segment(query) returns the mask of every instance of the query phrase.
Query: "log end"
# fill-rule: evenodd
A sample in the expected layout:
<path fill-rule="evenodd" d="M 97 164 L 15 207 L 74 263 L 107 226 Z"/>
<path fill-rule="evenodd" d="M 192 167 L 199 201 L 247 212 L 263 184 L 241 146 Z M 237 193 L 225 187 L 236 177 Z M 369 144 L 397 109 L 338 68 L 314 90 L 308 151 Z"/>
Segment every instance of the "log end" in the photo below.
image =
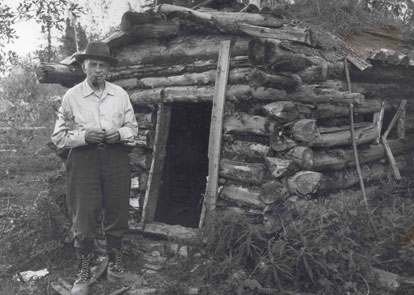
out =
<path fill-rule="evenodd" d="M 290 195 L 290 193 L 288 189 L 285 185 L 280 182 L 276 181 L 271 181 L 273 182 L 268 182 L 262 185 L 260 193 L 260 198 L 265 204 L 269 205 L 271 204 L 284 202 Z"/>

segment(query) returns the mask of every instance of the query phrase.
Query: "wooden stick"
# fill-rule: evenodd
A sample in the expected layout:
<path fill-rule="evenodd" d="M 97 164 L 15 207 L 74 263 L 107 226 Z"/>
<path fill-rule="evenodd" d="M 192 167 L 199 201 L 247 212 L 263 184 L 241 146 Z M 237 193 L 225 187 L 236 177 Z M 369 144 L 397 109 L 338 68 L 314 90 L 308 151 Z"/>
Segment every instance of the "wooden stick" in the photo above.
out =
<path fill-rule="evenodd" d="M 383 145 L 389 162 L 394 176 L 397 180 L 401 180 L 401 175 L 396 163 L 395 159 L 389 146 L 387 139 L 388 136 L 393 127 L 403 113 L 404 112 L 407 101 L 406 100 L 402 100 L 393 118 L 384 134 L 381 138 L 382 143 Z"/>
<path fill-rule="evenodd" d="M 203 226 L 206 215 L 214 211 L 216 206 L 218 183 L 220 159 L 223 124 L 224 105 L 226 94 L 229 71 L 230 57 L 230 51 L 231 41 L 221 41 L 217 69 L 215 88 L 212 111 L 210 131 L 208 156 L 209 160 L 208 179 L 206 191 L 203 204 L 202 212 L 200 218 L 199 227 Z"/>
<path fill-rule="evenodd" d="M 374 124 L 376 124 L 378 129 L 378 137 L 375 142 L 378 144 L 380 143 L 382 127 L 383 125 L 383 121 L 385 108 L 385 104 L 383 100 L 380 112 L 376 113 L 374 113 Z"/>
<path fill-rule="evenodd" d="M 350 77 L 348 65 L 348 61 L 346 55 L 344 58 L 344 67 L 346 79 L 349 93 L 353 92 L 352 91 Z"/>
<path fill-rule="evenodd" d="M 400 139 L 405 139 L 406 133 L 406 106 L 404 106 L 398 121 L 397 126 L 398 131 L 397 131 L 399 140 Z"/>
<path fill-rule="evenodd" d="M 390 147 L 386 138 L 387 137 L 382 136 L 381 139 L 389 162 L 395 179 L 399 180 L 401 179 L 401 175 L 394 157 Z"/>
<path fill-rule="evenodd" d="M 361 190 L 363 197 L 364 202 L 366 207 L 369 213 L 368 207 L 369 208 L 365 190 L 365 187 L 363 179 L 359 161 L 357 148 L 356 143 L 354 127 L 353 110 L 353 104 L 349 104 L 350 110 L 350 122 L 351 120 L 350 128 L 352 143 L 357 171 L 359 179 Z"/>
<path fill-rule="evenodd" d="M 365 188 L 364 182 L 360 165 L 356 143 L 355 133 L 354 129 L 353 108 L 354 108 L 352 102 L 349 106 L 350 110 L 350 122 L 351 120 L 350 128 L 352 143 L 356 167 L 362 194 L 365 207 L 369 216 L 369 221 L 372 228 L 375 234 L 376 234 L 376 230 L 372 221 L 371 212 L 369 207 L 367 198 Z M 349 88 L 350 90 L 350 86 L 349 84 Z"/>
<path fill-rule="evenodd" d="M 354 107 L 352 103 L 349 104 L 350 114 L 350 130 L 353 149 L 355 161 L 356 166 L 360 184 L 363 200 L 365 204 L 368 214 L 370 214 L 365 188 L 358 156 L 355 134 L 354 126 Z M 348 87 L 348 91 L 351 93 L 352 91 L 350 77 L 347 58 L 345 56 L 344 61 L 344 69 Z M 371 223 L 372 225 L 372 220 Z"/>
<path fill-rule="evenodd" d="M 393 118 L 383 136 L 386 140 L 391 130 L 394 126 L 396 122 L 397 122 L 405 107 L 407 102 L 406 100 L 402 100 Z"/>

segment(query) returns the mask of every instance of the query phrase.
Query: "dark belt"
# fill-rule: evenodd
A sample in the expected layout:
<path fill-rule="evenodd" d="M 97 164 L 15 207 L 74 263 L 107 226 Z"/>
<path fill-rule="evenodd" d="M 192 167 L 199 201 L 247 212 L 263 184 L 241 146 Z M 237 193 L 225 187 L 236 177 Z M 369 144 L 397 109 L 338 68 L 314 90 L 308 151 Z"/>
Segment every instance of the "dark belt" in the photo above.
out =
<path fill-rule="evenodd" d="M 83 150 L 99 150 L 115 148 L 123 147 L 125 146 L 121 143 L 95 143 L 93 144 L 89 144 L 82 146 L 77 147 L 74 149 Z"/>

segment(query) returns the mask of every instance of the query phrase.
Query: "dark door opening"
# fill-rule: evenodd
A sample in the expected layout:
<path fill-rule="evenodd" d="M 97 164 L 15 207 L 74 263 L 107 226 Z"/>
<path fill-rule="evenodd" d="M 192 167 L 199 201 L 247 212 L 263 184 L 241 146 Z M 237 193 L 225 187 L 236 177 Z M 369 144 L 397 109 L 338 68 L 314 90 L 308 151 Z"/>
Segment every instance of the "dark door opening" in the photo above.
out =
<path fill-rule="evenodd" d="M 201 201 L 206 187 L 206 178 L 208 174 L 208 146 L 212 104 L 210 103 L 172 103 L 170 127 L 165 158 L 162 178 L 154 220 L 173 225 L 178 224 L 187 227 L 198 227 L 202 205 Z"/>

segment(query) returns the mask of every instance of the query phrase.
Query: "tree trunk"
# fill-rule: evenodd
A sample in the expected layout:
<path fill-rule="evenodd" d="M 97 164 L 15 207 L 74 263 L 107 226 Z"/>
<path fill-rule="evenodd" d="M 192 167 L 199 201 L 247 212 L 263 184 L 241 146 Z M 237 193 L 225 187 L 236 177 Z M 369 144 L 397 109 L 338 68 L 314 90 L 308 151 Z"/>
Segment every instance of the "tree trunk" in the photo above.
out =
<path fill-rule="evenodd" d="M 285 123 L 294 121 L 300 118 L 301 116 L 296 106 L 296 103 L 289 101 L 278 101 L 280 102 L 276 102 L 263 106 L 263 110 L 266 115 L 270 118 L 275 120 L 281 123 Z"/>
<path fill-rule="evenodd" d="M 351 81 L 355 82 L 386 83 L 405 83 L 414 81 L 414 77 L 412 71 L 410 67 L 406 67 L 393 65 L 384 66 L 376 62 L 375 64 L 373 61 L 373 67 L 368 68 L 363 71 L 358 70 L 354 67 L 349 67 Z M 344 80 L 344 67 L 343 62 L 339 62 L 330 64 L 329 63 L 328 76 L 329 79 L 337 79 Z"/>
<path fill-rule="evenodd" d="M 349 106 L 341 104 L 316 104 L 316 110 L 312 111 L 310 117 L 317 119 L 318 118 L 346 117 L 350 116 L 349 115 Z M 354 113 L 357 115 L 372 114 L 380 111 L 382 105 L 381 101 L 377 100 L 366 100 L 359 104 L 354 105 Z"/>
<path fill-rule="evenodd" d="M 242 208 L 234 206 L 230 206 L 226 203 L 228 202 L 220 201 L 217 204 L 216 211 L 221 215 L 219 216 L 224 216 L 228 214 L 233 214 L 240 215 L 246 218 L 250 223 L 255 224 L 261 224 L 263 221 L 263 215 L 261 210 L 245 207 L 247 208 Z"/>
<path fill-rule="evenodd" d="M 267 136 L 273 131 L 275 127 L 275 123 L 262 116 L 255 116 L 244 113 L 235 113 L 225 118 L 223 127 L 224 133 L 244 133 L 260 135 Z"/>
<path fill-rule="evenodd" d="M 261 101 L 277 101 L 286 100 L 286 92 L 283 90 L 261 87 L 257 87 L 259 88 L 250 88 L 251 93 L 250 95 L 254 100 Z M 237 98 L 232 100 L 234 101 L 240 100 L 242 99 L 246 99 L 246 96 L 240 98 L 236 97 L 234 98 Z"/>
<path fill-rule="evenodd" d="M 175 87 L 158 88 L 142 90 L 132 90 L 129 92 L 132 103 L 137 105 L 178 102 L 199 102 L 212 101 L 215 89 L 214 86 L 196 87 L 198 86 L 179 86 Z M 286 92 L 282 90 L 260 87 L 256 89 L 253 89 L 246 85 L 236 84 L 238 85 L 229 85 L 226 94 L 226 101 L 232 101 L 237 102 L 243 100 L 250 100 L 251 98 L 262 101 L 269 101 L 284 100 L 286 96 Z"/>
<path fill-rule="evenodd" d="M 124 20 L 124 16 L 128 14 L 128 13 L 134 13 L 129 11 L 124 14 L 121 23 L 122 32 L 117 32 L 101 41 L 105 43 L 113 50 L 124 45 L 139 42 L 146 39 L 166 39 L 174 37 L 178 35 L 180 31 L 180 23 L 178 20 L 166 19 L 162 19 L 161 17 L 154 14 L 151 15 L 147 23 L 143 23 L 135 24 L 132 22 L 127 22 L 131 20 Z M 143 13 L 137 13 L 142 17 L 149 14 Z"/>
<path fill-rule="evenodd" d="M 230 157 L 238 159 L 261 159 L 266 156 L 267 156 L 270 150 L 269 146 L 258 143 L 245 141 L 236 140 L 232 142 L 224 141 L 222 147 L 224 153 Z"/>
<path fill-rule="evenodd" d="M 137 43 L 122 47 L 114 50 L 114 56 L 119 61 L 118 65 L 121 66 L 147 64 L 156 65 L 179 64 L 185 64 L 200 60 L 218 59 L 219 46 L 220 42 L 226 40 L 231 40 L 233 43 L 231 49 L 231 57 L 238 56 L 242 56 L 247 54 L 248 38 L 238 37 L 230 35 L 216 35 L 214 36 L 194 36 L 178 37 L 167 42 L 160 40 L 151 39 L 143 43 Z"/>
<path fill-rule="evenodd" d="M 66 87 L 71 87 L 76 84 L 82 81 L 86 77 L 80 66 L 76 64 L 72 65 L 59 64 L 47 63 L 41 63 L 36 69 L 36 76 L 40 83 L 59 83 Z"/>
<path fill-rule="evenodd" d="M 160 88 L 164 87 L 185 86 L 193 86 L 214 85 L 216 76 L 216 70 L 211 70 L 206 72 L 200 73 L 186 73 L 183 75 L 174 76 L 158 77 L 150 77 L 139 79 L 134 78 L 119 80 L 114 83 L 126 89 L 139 89 Z M 251 68 L 237 68 L 229 71 L 229 84 L 246 84 L 249 80 L 249 75 L 251 71 Z"/>
<path fill-rule="evenodd" d="M 337 170 L 342 168 L 355 166 L 355 159 L 352 149 L 331 149 L 329 150 L 318 151 L 314 153 L 314 169 L 318 171 L 331 170 Z M 360 164 L 371 162 L 385 157 L 385 151 L 383 145 L 373 144 L 367 147 L 363 147 L 358 150 L 359 160 Z M 414 139 L 411 138 L 406 140 L 387 140 L 394 156 L 414 149 Z"/>
<path fill-rule="evenodd" d="M 254 38 L 249 42 L 248 51 L 249 60 L 253 65 L 265 68 L 272 73 L 283 72 L 290 72 L 297 73 L 307 68 L 312 65 L 311 61 L 303 55 L 285 49 L 280 46 L 281 41 L 274 39 L 268 39 Z"/>
<path fill-rule="evenodd" d="M 147 11 L 143 13 L 138 12 L 134 11 L 127 11 L 122 15 L 120 27 L 122 31 L 126 33 L 133 34 L 138 34 L 142 35 L 146 37 L 151 37 L 151 32 L 153 32 L 153 37 L 156 38 L 169 36 L 167 35 L 159 36 L 158 33 L 173 30 L 178 30 L 179 21 L 174 19 L 167 19 L 161 15 L 157 14 Z M 153 27 L 153 29 L 144 30 L 143 26 L 149 25 Z M 136 29 L 141 28 L 141 31 Z"/>
<path fill-rule="evenodd" d="M 291 193 L 301 195 L 299 196 L 304 196 L 316 193 L 319 189 L 322 184 L 323 174 L 317 172 L 311 171 L 300 171 L 295 174 L 287 179 L 288 186 Z"/>
<path fill-rule="evenodd" d="M 292 126 L 291 130 L 291 134 L 292 134 L 294 139 L 300 142 L 303 142 L 310 146 L 311 146 L 314 141 L 319 140 L 320 136 L 320 134 L 316 125 L 316 120 L 308 119 L 303 119 L 298 121 Z"/>
<path fill-rule="evenodd" d="M 315 104 L 324 103 L 347 104 L 351 103 L 358 104 L 363 103 L 364 99 L 364 95 L 357 93 L 342 92 L 334 89 L 326 89 L 320 90 L 316 92 L 318 89 L 315 90 L 313 87 L 307 85 L 303 85 L 294 92 L 287 95 L 286 100 L 307 103 Z"/>
<path fill-rule="evenodd" d="M 159 77 L 174 76 L 189 73 L 199 73 L 218 68 L 217 67 L 217 59 L 210 60 L 200 60 L 195 62 L 164 66 L 150 65 L 132 65 L 119 67 L 115 67 L 108 76 L 108 81 L 114 81 L 122 79 L 135 78 Z M 236 68 L 251 67 L 249 62 L 247 56 L 237 56 L 230 59 L 230 69 Z"/>
<path fill-rule="evenodd" d="M 401 97 L 405 97 L 414 96 L 414 85 L 405 83 L 378 83 L 356 82 L 352 81 L 352 87 L 353 91 L 359 93 L 364 94 L 367 99 L 384 100 L 390 100 L 396 98 L 401 99 Z M 325 82 L 318 84 L 321 87 L 331 88 L 335 89 L 339 91 L 347 91 L 347 85 L 345 81 L 339 80 L 329 80 Z M 390 107 L 387 104 L 385 108 Z"/>
<path fill-rule="evenodd" d="M 306 147 L 300 146 L 296 146 L 289 150 L 285 155 L 285 157 L 292 160 L 298 164 L 301 168 L 308 170 L 313 168 L 314 164 L 314 154 L 312 149 Z"/>
<path fill-rule="evenodd" d="M 166 4 L 162 4 L 154 8 L 155 12 L 169 15 L 170 13 L 178 14 L 183 17 L 187 18 L 200 24 L 207 23 L 213 24 L 226 31 L 233 32 L 239 31 L 239 24 L 246 24 L 276 28 L 283 26 L 284 21 L 280 19 L 276 18 L 269 14 L 247 13 L 228 12 L 216 11 L 200 11 L 178 6 Z"/>
<path fill-rule="evenodd" d="M 285 159 L 273 157 L 265 157 L 265 161 L 267 168 L 275 179 L 277 179 L 291 175 L 296 172 L 300 170 L 300 166 L 294 161 L 289 159 Z"/>
<path fill-rule="evenodd" d="M 211 101 L 214 94 L 214 87 L 196 87 L 190 86 L 188 87 L 178 87 L 160 88 L 145 90 L 139 90 L 130 92 L 130 98 L 132 103 L 137 105 L 146 104 L 170 103 L 173 102 L 200 102 Z M 244 89 L 244 93 L 249 90 Z"/>
<path fill-rule="evenodd" d="M 336 171 L 325 174 L 324 175 L 323 183 L 320 188 L 320 192 L 323 193 L 331 192 L 347 188 L 359 183 L 359 178 L 356 169 L 349 169 L 345 171 Z M 362 166 L 362 177 L 367 184 L 370 181 L 377 180 L 387 175 L 391 175 L 391 172 L 389 168 L 388 164 L 376 163 L 371 163 Z M 403 169 L 406 165 L 406 161 L 400 157 L 396 159 L 398 168 Z"/>
<path fill-rule="evenodd" d="M 351 144 L 351 134 L 348 126 L 337 128 L 317 128 L 315 120 L 304 119 L 296 122 L 292 127 L 291 132 L 294 139 L 298 141 L 303 142 L 310 147 L 314 146 L 317 147 L 329 147 Z M 378 129 L 375 124 L 368 123 L 364 122 L 364 123 L 356 125 L 355 134 L 357 144 L 360 145 L 374 141 L 378 136 Z"/>
<path fill-rule="evenodd" d="M 260 197 L 263 202 L 267 205 L 273 204 L 277 202 L 278 203 L 282 203 L 288 199 L 290 195 L 290 193 L 288 187 L 284 184 L 280 182 L 276 181 L 273 181 L 262 184 Z"/>
<path fill-rule="evenodd" d="M 283 27 L 275 29 L 273 28 L 268 28 L 261 26 L 257 26 L 246 24 L 240 24 L 239 29 L 250 36 L 273 39 L 288 40 L 298 42 L 306 44 L 313 47 L 311 35 L 310 31 L 306 28 L 292 27 Z"/>
<path fill-rule="evenodd" d="M 189 228 L 179 225 L 169 225 L 164 223 L 154 222 L 148 222 L 144 224 L 140 223 L 133 223 L 129 222 L 129 228 L 132 232 L 136 232 L 151 236 L 156 236 L 161 237 L 165 239 L 177 241 L 181 241 L 185 243 L 194 244 L 199 244 L 200 242 L 198 238 L 198 229 Z"/>
<path fill-rule="evenodd" d="M 309 104 L 305 104 L 297 102 L 287 101 L 279 101 L 263 106 L 263 109 L 266 115 L 275 120 L 282 122 L 290 122 L 299 119 L 315 119 L 334 118 L 349 117 L 349 105 L 331 103 Z M 372 114 L 380 111 L 382 103 L 377 100 L 366 100 L 360 104 L 355 105 L 354 110 L 356 115 Z"/>
<path fill-rule="evenodd" d="M 286 135 L 280 135 L 279 132 L 272 132 L 270 135 L 270 145 L 273 150 L 277 152 L 282 152 L 294 147 L 298 145 L 297 142 L 290 138 L 285 136 Z"/>
<path fill-rule="evenodd" d="M 257 87 L 261 86 L 280 89 L 288 90 L 290 91 L 295 89 L 302 84 L 301 78 L 298 75 L 289 73 L 288 72 L 284 73 L 273 74 L 269 74 L 263 71 L 257 69 L 251 72 L 249 83 Z"/>
<path fill-rule="evenodd" d="M 241 207 L 250 207 L 254 208 L 263 209 L 265 205 L 260 198 L 260 193 L 259 189 L 249 188 L 239 186 L 231 185 L 225 185 L 219 196 L 223 199 L 229 201 L 238 205 Z"/>
<path fill-rule="evenodd" d="M 325 63 L 321 65 L 312 65 L 309 67 L 297 73 L 303 82 L 309 83 L 322 82 L 326 81 L 328 77 L 328 63 Z"/>
<path fill-rule="evenodd" d="M 316 142 L 315 146 L 331 147 L 334 146 L 347 145 L 352 141 L 349 126 L 342 128 L 346 130 L 336 130 L 336 128 L 331 129 L 329 128 L 323 130 L 319 127 L 321 139 L 320 142 Z M 356 124 L 355 134 L 356 140 L 357 145 L 359 145 L 375 141 L 379 134 L 377 126 L 374 124 L 368 123 L 366 127 L 363 121 L 360 125 Z"/>
<path fill-rule="evenodd" d="M 219 175 L 222 177 L 239 181 L 243 183 L 254 184 L 260 184 L 264 181 L 265 173 L 265 167 L 263 164 L 253 163 L 248 163 L 233 161 L 226 159 L 222 159 L 220 162 L 220 170 Z"/>

